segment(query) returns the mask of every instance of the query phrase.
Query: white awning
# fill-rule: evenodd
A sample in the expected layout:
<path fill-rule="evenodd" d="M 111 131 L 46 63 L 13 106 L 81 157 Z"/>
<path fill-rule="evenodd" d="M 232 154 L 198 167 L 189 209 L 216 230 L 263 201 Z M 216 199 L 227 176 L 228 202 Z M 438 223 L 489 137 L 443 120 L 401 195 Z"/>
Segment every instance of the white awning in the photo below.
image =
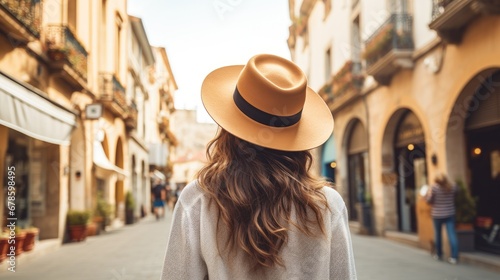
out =
<path fill-rule="evenodd" d="M 106 155 L 101 143 L 98 141 L 94 141 L 93 150 L 93 161 L 96 168 L 96 175 L 102 177 L 106 177 L 112 174 L 116 174 L 119 180 L 124 180 L 127 176 L 126 171 L 122 169 L 110 162 Z"/>
<path fill-rule="evenodd" d="M 14 80 L 0 73 L 0 124 L 22 133 L 30 137 L 46 142 L 58 145 L 69 145 L 71 134 L 76 122 L 76 114 L 58 105 L 43 97 L 43 93 L 36 93 L 37 90 Z"/>

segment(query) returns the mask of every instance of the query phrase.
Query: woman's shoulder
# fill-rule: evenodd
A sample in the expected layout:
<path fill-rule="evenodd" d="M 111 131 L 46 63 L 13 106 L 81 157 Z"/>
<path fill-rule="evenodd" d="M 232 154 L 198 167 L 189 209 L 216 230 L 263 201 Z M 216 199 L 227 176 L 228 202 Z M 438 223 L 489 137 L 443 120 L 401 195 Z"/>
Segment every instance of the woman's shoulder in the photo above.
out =
<path fill-rule="evenodd" d="M 179 197 L 179 201 L 183 206 L 184 208 L 188 208 L 199 203 L 203 198 L 204 200 L 204 194 L 197 181 L 195 180 L 186 185 L 182 190 Z"/>
<path fill-rule="evenodd" d="M 330 207 L 335 212 L 342 212 L 345 206 L 345 203 L 342 197 L 338 192 L 338 191 L 333 188 L 329 186 L 324 186 L 322 189 L 323 193 L 324 193 Z"/>

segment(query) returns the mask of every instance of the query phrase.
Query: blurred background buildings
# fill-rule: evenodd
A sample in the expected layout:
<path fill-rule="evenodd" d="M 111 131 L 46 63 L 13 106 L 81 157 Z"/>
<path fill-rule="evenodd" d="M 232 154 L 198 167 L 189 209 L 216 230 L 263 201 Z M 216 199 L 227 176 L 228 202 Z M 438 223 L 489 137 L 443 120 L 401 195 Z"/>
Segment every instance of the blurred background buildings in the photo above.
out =
<path fill-rule="evenodd" d="M 12 214 L 7 212 L 6 182 L 14 180 L 16 189 L 14 214 L 20 227 L 34 226 L 39 228 L 39 239 L 64 239 L 66 225 L 66 213 L 70 210 L 94 211 L 99 200 L 112 207 L 109 223 L 121 224 L 125 222 L 125 200 L 127 191 L 133 200 L 132 221 L 148 213 L 151 206 L 150 181 L 154 176 L 167 181 L 172 173 L 170 155 L 177 141 L 170 128 L 170 119 L 175 110 L 173 97 L 177 87 L 165 48 L 150 46 L 141 18 L 127 15 L 127 1 L 27 0 L 16 1 L 0 0 L 0 160 L 0 180 L 5 188 L 0 194 L 0 214 L 3 224 Z M 7 177 L 7 168 L 15 166 L 15 176 Z"/>
<path fill-rule="evenodd" d="M 477 199 L 472 229 L 467 231 L 475 243 L 469 249 L 500 253 L 500 67 L 500 1 L 496 0 L 337 0 L 289 0 L 290 34 L 288 41 L 291 57 L 306 73 L 311 87 L 325 99 L 335 119 L 334 134 L 324 145 L 316 150 L 315 171 L 333 181 L 347 204 L 352 232 L 384 236 L 425 248 L 430 248 L 433 232 L 429 206 L 419 198 L 421 186 L 432 184 L 434 174 L 445 171 L 452 180 L 461 182 Z M 35 226 L 40 229 L 39 239 L 64 240 L 67 210 L 95 210 L 101 201 L 112 207 L 110 222 L 119 226 L 127 221 L 127 197 L 133 197 L 132 221 L 149 213 L 151 180 L 156 178 L 180 187 L 193 178 L 205 160 L 205 145 L 215 135 L 216 124 L 197 124 L 195 111 L 174 109 L 174 97 L 177 85 L 165 48 L 150 46 L 142 19 L 128 14 L 126 0 L 0 0 L 0 170 L 0 180 L 4 186 L 0 196 L 0 217 L 4 223 L 9 216 L 6 192 L 9 180 L 17 186 L 15 216 L 21 227 Z M 7 176 L 8 167 L 15 167 L 15 176 Z"/>
<path fill-rule="evenodd" d="M 500 225 L 500 101 L 500 1 L 462 0 L 431 0 L 423 1 L 401 0 L 339 1 L 289 0 L 291 25 L 288 41 L 292 59 L 304 69 L 311 85 L 327 102 L 336 121 L 332 139 L 317 151 L 322 174 L 334 182 L 347 203 L 352 229 L 356 232 L 366 232 L 393 238 L 430 249 L 433 232 L 429 206 L 418 196 L 421 186 L 433 184 L 433 175 L 440 171 L 448 174 L 451 180 L 465 185 L 477 199 L 474 227 L 476 243 L 470 249 L 480 249 L 500 254 L 500 238 L 498 232 Z M 462 245 L 462 251 L 469 249 Z"/>

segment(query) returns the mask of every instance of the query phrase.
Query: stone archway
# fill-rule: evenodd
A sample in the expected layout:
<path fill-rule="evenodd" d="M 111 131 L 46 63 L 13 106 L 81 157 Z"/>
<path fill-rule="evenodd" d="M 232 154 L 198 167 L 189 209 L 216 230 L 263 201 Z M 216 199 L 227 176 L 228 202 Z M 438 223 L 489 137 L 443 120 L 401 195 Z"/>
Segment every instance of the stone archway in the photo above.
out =
<path fill-rule="evenodd" d="M 382 174 L 386 223 L 385 226 L 387 230 L 392 230 L 411 233 L 418 233 L 417 205 L 419 188 L 427 183 L 427 174 L 426 153 L 424 132 L 420 121 L 416 115 L 409 109 L 404 108 L 398 110 L 392 115 L 387 124 L 384 134 L 382 145 Z"/>
<path fill-rule="evenodd" d="M 473 76 L 461 91 L 454 104 L 446 128 L 446 152 L 447 170 L 451 180 L 463 182 L 477 199 L 477 211 L 475 227 L 476 237 L 476 248 L 495 253 L 500 255 L 500 216 L 497 205 L 500 198 L 500 68 L 490 68 L 482 71 Z"/>

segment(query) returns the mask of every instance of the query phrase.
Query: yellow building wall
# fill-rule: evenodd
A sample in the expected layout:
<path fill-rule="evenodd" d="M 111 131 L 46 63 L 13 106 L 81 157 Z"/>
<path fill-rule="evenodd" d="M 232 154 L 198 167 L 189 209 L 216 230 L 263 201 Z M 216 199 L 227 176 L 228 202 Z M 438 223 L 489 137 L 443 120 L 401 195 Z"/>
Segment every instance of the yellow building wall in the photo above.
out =
<path fill-rule="evenodd" d="M 394 170 L 394 167 L 384 167 L 383 156 L 388 146 L 393 146 L 394 139 L 388 139 L 387 132 L 388 126 L 396 126 L 394 115 L 402 109 L 411 110 L 419 119 L 425 134 L 427 175 L 428 183 L 432 183 L 433 175 L 438 171 L 448 172 L 452 181 L 460 174 L 466 173 L 465 150 L 456 150 L 451 154 L 453 142 L 448 143 L 446 138 L 449 118 L 455 104 L 464 87 L 482 71 L 489 68 L 500 68 L 500 18 L 492 16 L 483 16 L 469 25 L 464 35 L 463 42 L 459 45 L 448 45 L 443 49 L 438 43 L 428 52 L 417 58 L 413 69 L 401 71 L 394 76 L 389 86 L 380 86 L 367 93 L 366 97 L 369 115 L 367 121 L 366 109 L 361 98 L 335 114 L 335 127 L 334 134 L 337 140 L 339 190 L 346 200 L 348 194 L 347 185 L 347 167 L 346 152 L 349 129 L 349 123 L 357 119 L 369 127 L 370 177 L 374 207 L 374 218 L 377 234 L 382 235 L 388 230 L 397 230 L 397 215 L 395 190 L 396 182 L 390 184 L 384 183 L 382 174 L 386 174 L 388 170 Z M 430 242 L 433 238 L 433 228 L 429 205 L 419 198 L 417 204 L 418 235 L 420 246 L 430 249 Z M 442 67 L 439 72 L 434 74 L 424 65 L 425 57 L 439 57 L 444 54 Z M 437 157 L 437 166 L 431 164 L 431 157 L 434 153 Z"/>

